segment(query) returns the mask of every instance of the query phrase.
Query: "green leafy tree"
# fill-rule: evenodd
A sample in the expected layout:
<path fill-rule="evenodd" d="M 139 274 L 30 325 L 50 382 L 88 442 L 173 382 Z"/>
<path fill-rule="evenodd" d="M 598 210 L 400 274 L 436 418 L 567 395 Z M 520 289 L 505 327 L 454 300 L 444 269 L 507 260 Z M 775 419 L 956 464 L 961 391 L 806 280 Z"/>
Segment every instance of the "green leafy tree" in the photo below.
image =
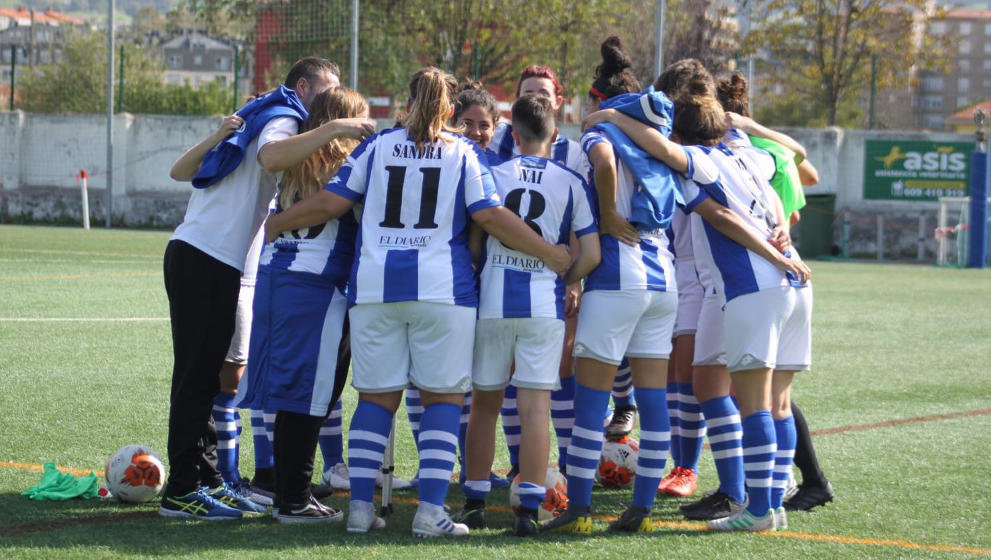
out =
<path fill-rule="evenodd" d="M 752 32 L 747 39 L 747 48 L 768 62 L 762 66 L 761 79 L 767 84 L 778 84 L 764 88 L 768 104 L 763 110 L 773 119 L 777 107 L 791 108 L 793 120 L 808 122 L 799 124 L 860 125 L 863 112 L 855 107 L 871 85 L 871 57 L 877 58 L 876 86 L 881 90 L 906 82 L 911 68 L 942 69 L 946 64 L 944 56 L 947 39 L 923 34 L 926 22 L 945 17 L 945 9 L 932 6 L 928 0 L 903 0 L 896 2 L 881 0 L 757 0 L 754 4 Z"/>

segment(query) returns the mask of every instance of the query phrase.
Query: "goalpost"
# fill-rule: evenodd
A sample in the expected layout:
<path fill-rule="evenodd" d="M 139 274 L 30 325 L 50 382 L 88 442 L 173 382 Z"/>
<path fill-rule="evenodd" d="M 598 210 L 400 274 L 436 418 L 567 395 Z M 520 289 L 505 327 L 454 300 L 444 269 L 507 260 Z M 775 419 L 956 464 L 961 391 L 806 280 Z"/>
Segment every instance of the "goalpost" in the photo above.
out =
<path fill-rule="evenodd" d="M 970 197 L 940 197 L 939 202 L 937 224 L 934 234 L 937 245 L 937 265 L 966 266 L 968 246 Z M 991 196 L 987 201 L 991 204 Z"/>

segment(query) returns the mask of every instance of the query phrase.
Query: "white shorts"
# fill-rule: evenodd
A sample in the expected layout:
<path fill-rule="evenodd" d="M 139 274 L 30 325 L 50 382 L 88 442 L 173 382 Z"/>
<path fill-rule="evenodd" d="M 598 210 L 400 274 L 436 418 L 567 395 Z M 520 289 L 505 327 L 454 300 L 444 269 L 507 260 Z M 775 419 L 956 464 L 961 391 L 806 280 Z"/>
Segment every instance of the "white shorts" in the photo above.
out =
<path fill-rule="evenodd" d="M 229 349 L 225 358 L 226 362 L 242 365 L 247 364 L 252 318 L 252 305 L 255 289 L 254 277 L 249 283 L 242 282 L 239 291 L 234 331 Z"/>
<path fill-rule="evenodd" d="M 770 368 L 785 371 L 801 371 L 809 369 L 811 360 L 811 286 L 796 288 L 788 286 L 780 286 L 736 297 L 725 305 L 726 357 L 730 372 L 764 368 Z"/>
<path fill-rule="evenodd" d="M 693 260 L 676 262 L 675 266 L 678 290 L 678 307 L 673 334 L 673 338 L 696 333 L 704 294 L 704 290 L 699 280 Z"/>
<path fill-rule="evenodd" d="M 693 366 L 725 366 L 727 362 L 725 349 L 723 297 L 710 295 L 702 300 L 694 346 Z"/>
<path fill-rule="evenodd" d="M 379 393 L 404 390 L 410 382 L 422 390 L 438 393 L 466 393 L 470 388 L 476 314 L 476 308 L 430 302 L 407 301 L 408 302 L 357 304 L 350 309 L 351 343 L 353 371 L 352 386 L 360 392 Z"/>
<path fill-rule="evenodd" d="M 487 391 L 503 390 L 509 383 L 517 387 L 533 389 L 554 390 L 560 388 L 559 372 L 565 328 L 564 321 L 554 318 L 495 318 L 491 319 L 479 319 L 476 324 L 472 380 L 475 389 Z M 515 371 L 510 375 L 515 362 Z"/>
<path fill-rule="evenodd" d="M 584 294 L 579 312 L 579 317 L 573 356 L 588 358 L 618 366 L 625 356 L 632 358 L 668 359 L 672 348 L 672 336 L 677 310 L 677 293 L 648 290 L 594 290 Z"/>

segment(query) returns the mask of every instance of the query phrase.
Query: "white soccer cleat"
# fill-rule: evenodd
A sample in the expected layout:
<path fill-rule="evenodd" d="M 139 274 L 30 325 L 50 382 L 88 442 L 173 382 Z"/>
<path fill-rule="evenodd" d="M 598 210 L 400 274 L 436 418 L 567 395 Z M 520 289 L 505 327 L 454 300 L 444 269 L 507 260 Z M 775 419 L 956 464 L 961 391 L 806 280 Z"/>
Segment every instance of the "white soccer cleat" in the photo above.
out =
<path fill-rule="evenodd" d="M 453 522 L 443 507 L 421 502 L 418 507 L 412 526 L 413 535 L 422 538 L 467 536 L 470 532 L 467 525 Z"/>
<path fill-rule="evenodd" d="M 345 463 L 341 462 L 330 467 L 322 473 L 322 483 L 328 486 L 335 490 L 350 490 L 350 484 L 348 467 Z"/>
<path fill-rule="evenodd" d="M 347 531 L 353 533 L 366 533 L 372 530 L 377 530 L 385 528 L 386 524 L 384 519 L 376 515 L 373 503 L 361 501 L 351 501 L 349 505 L 349 511 L 347 523 Z"/>
<path fill-rule="evenodd" d="M 739 511 L 729 516 L 713 520 L 708 523 L 708 529 L 712 531 L 748 531 L 753 532 L 768 531 L 772 531 L 776 529 L 776 517 L 773 510 L 768 509 L 765 515 L 758 517 L 753 515 L 745 507 Z"/>
<path fill-rule="evenodd" d="M 789 476 L 787 484 L 784 493 L 783 500 L 786 501 L 792 498 L 798 491 L 798 484 L 794 474 L 793 470 L 789 471 Z"/>
<path fill-rule="evenodd" d="M 784 531 L 788 529 L 787 513 L 784 507 L 780 506 L 774 510 L 774 517 L 775 519 L 774 530 L 779 531 Z"/>

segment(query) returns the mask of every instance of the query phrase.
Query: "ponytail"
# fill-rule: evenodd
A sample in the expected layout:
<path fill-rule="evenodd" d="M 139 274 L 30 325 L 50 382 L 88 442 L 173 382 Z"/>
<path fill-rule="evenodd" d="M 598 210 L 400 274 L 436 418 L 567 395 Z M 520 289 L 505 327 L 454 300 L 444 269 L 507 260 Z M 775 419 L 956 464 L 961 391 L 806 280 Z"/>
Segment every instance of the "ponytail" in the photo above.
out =
<path fill-rule="evenodd" d="M 726 134 L 725 112 L 720 104 L 711 94 L 711 82 L 702 77 L 698 76 L 691 79 L 685 86 L 683 95 L 676 99 L 674 108 L 675 116 L 672 128 L 672 132 L 678 136 L 684 145 L 695 145 L 712 146 L 718 144 Z"/>
<path fill-rule="evenodd" d="M 734 112 L 746 116 L 750 116 L 749 107 L 749 99 L 748 84 L 746 78 L 739 72 L 735 72 L 728 76 L 721 77 L 718 82 L 717 87 L 717 96 L 719 101 L 726 111 Z"/>
<path fill-rule="evenodd" d="M 435 67 L 427 67 L 416 72 L 409 83 L 410 103 L 409 114 L 403 119 L 402 124 L 407 130 L 408 137 L 417 144 L 417 150 L 422 150 L 425 144 L 432 144 L 438 140 L 442 131 L 456 131 L 447 125 L 447 119 L 453 106 L 457 83 L 453 76 Z"/>

